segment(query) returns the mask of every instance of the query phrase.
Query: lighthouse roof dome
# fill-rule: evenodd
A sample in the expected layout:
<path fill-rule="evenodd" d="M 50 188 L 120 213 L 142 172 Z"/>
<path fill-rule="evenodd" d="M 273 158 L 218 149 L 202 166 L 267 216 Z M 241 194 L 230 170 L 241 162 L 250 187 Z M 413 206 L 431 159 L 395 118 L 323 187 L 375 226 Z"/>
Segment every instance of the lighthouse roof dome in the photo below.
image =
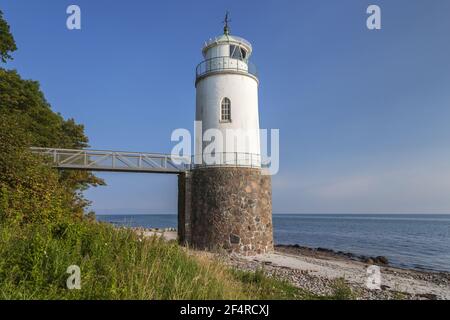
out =
<path fill-rule="evenodd" d="M 224 34 L 223 34 L 207 41 L 205 43 L 202 51 L 204 55 L 210 48 L 218 45 L 225 44 L 235 44 L 243 47 L 247 49 L 248 53 L 251 53 L 252 49 L 250 42 L 240 37 L 234 35 Z"/>

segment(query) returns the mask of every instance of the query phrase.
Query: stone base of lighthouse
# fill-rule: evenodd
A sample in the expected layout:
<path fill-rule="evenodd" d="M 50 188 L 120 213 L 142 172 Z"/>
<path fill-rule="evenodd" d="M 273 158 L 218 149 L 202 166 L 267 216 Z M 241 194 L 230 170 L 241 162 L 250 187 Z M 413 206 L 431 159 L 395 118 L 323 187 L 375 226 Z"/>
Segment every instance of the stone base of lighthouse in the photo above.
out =
<path fill-rule="evenodd" d="M 247 255 L 254 255 L 273 251 L 272 203 L 271 176 L 262 174 L 261 169 L 225 167 L 195 169 L 179 176 L 179 209 L 178 234 L 180 242 L 195 248 L 205 250 L 234 252 Z"/>

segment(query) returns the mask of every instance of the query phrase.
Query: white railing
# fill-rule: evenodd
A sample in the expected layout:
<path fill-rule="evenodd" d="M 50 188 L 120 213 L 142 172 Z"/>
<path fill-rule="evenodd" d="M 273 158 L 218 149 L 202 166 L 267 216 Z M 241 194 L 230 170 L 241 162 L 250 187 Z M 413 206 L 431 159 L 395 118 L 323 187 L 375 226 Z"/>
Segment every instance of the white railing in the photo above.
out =
<path fill-rule="evenodd" d="M 205 60 L 198 64 L 196 68 L 196 81 L 197 81 L 204 76 L 210 73 L 224 71 L 232 71 L 251 74 L 256 77 L 258 76 L 256 66 L 249 61 L 237 59 L 226 56 L 222 56 L 220 57 L 216 57 Z"/>
<path fill-rule="evenodd" d="M 232 35 L 231 37 L 230 35 L 230 42 L 235 42 L 239 44 L 243 44 L 247 46 L 251 49 L 252 47 L 251 43 L 244 39 L 240 37 Z M 221 41 L 223 36 L 219 36 L 208 40 L 204 42 L 204 47 L 206 47 L 214 43 L 217 43 L 220 39 Z"/>
<path fill-rule="evenodd" d="M 55 167 L 62 169 L 70 169 L 96 171 L 113 171 L 132 172 L 177 173 L 190 169 L 190 159 L 188 158 L 162 154 L 131 152 L 126 152 L 95 150 L 63 149 L 51 148 L 31 148 L 32 152 L 38 154 L 48 157 Z"/>
<path fill-rule="evenodd" d="M 239 152 L 216 152 L 218 153 L 202 154 L 192 156 L 192 161 L 191 168 L 212 167 L 238 167 L 261 168 L 267 168 L 271 162 L 267 159 L 263 159 L 260 154 L 247 153 Z"/>
<path fill-rule="evenodd" d="M 129 152 L 97 150 L 73 149 L 47 148 L 40 148 L 32 147 L 31 152 L 44 156 L 51 162 L 54 167 L 61 169 L 96 171 L 160 173 L 176 174 L 196 168 L 219 167 L 236 167 L 259 168 L 265 168 L 269 167 L 270 161 L 262 158 L 260 154 L 256 154 L 237 152 L 225 152 L 188 156 L 184 157 L 182 156 L 152 153 Z"/>

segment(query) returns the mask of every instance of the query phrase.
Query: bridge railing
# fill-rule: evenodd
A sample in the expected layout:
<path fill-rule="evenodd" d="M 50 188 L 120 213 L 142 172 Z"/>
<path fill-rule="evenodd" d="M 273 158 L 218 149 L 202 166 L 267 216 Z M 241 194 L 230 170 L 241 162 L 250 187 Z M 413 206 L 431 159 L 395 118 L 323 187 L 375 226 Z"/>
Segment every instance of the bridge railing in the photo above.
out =
<path fill-rule="evenodd" d="M 162 154 L 131 152 L 125 152 L 98 150 L 43 148 L 31 148 L 32 152 L 48 157 L 52 162 L 55 167 L 65 169 L 71 169 L 97 171 L 149 172 L 176 173 L 190 169 L 190 158 Z"/>
<path fill-rule="evenodd" d="M 46 157 L 52 162 L 53 166 L 62 169 L 86 170 L 91 171 L 106 171 L 171 173 L 175 174 L 192 169 L 210 167 L 238 167 L 261 168 L 269 168 L 271 162 L 258 154 L 238 152 L 220 152 L 188 156 L 182 156 L 152 153 L 126 152 L 98 150 L 72 149 L 46 148 L 40 148 L 32 147 L 32 152 Z"/>

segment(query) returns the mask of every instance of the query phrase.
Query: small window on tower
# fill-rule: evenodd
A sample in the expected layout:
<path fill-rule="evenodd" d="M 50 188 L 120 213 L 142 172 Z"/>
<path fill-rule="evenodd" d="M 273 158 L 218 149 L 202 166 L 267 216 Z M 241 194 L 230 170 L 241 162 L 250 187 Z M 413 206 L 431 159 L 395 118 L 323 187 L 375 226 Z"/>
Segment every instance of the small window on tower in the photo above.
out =
<path fill-rule="evenodd" d="M 230 99 L 224 97 L 221 103 L 221 122 L 231 122 L 231 103 Z"/>
<path fill-rule="evenodd" d="M 241 47 L 234 45 L 230 45 L 230 57 L 234 59 L 245 60 L 247 55 L 247 54 L 246 50 Z"/>
<path fill-rule="evenodd" d="M 245 49 L 241 48 L 240 47 L 241 55 L 242 59 L 245 60 L 246 58 L 246 53 L 247 53 Z"/>
<path fill-rule="evenodd" d="M 230 48 L 230 52 L 229 56 L 232 58 L 237 58 L 236 55 L 237 55 L 236 50 L 236 46 L 234 45 L 230 45 L 229 48 Z"/>

